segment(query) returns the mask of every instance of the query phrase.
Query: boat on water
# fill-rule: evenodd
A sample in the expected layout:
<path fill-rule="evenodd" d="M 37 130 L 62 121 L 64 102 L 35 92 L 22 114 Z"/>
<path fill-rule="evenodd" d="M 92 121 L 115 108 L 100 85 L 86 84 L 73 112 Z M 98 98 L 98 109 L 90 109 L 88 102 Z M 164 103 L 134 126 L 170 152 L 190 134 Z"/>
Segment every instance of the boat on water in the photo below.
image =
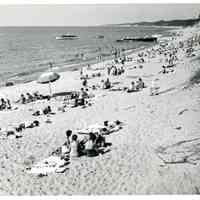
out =
<path fill-rule="evenodd" d="M 58 36 L 57 35 L 56 40 L 72 40 L 80 38 L 79 37 L 75 35 L 69 34 L 64 34 L 60 36 Z"/>
<path fill-rule="evenodd" d="M 116 40 L 116 42 L 124 42 L 135 41 L 150 42 L 157 42 L 157 40 L 158 38 L 154 36 L 147 36 L 143 37 L 125 37 L 121 39 Z"/>
<path fill-rule="evenodd" d="M 103 39 L 104 37 L 104 35 L 97 35 L 96 38 L 99 39 Z"/>

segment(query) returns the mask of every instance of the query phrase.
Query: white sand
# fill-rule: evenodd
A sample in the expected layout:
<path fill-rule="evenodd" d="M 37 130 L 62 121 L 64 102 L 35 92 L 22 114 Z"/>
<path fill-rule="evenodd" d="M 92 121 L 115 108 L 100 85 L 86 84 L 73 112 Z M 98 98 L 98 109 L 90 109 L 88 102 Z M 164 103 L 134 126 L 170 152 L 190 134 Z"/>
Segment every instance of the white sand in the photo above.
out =
<path fill-rule="evenodd" d="M 45 101 L 36 103 L 19 106 L 19 110 L 0 113 L 0 127 L 4 127 L 10 124 L 22 122 L 28 120 L 38 119 L 42 122 L 39 128 L 30 129 L 24 130 L 22 139 L 13 139 L 9 138 L 1 141 L 0 150 L 0 194 L 23 195 L 39 195 L 46 194 L 50 195 L 61 194 L 181 194 L 189 194 L 196 193 L 200 190 L 199 171 L 199 163 L 195 165 L 185 163 L 181 164 L 168 165 L 164 164 L 162 160 L 157 157 L 155 150 L 159 145 L 164 146 L 172 144 L 182 140 L 186 140 L 199 137 L 200 119 L 199 99 L 200 97 L 200 88 L 196 86 L 190 89 L 183 89 L 184 85 L 194 71 L 200 67 L 194 58 L 185 58 L 176 66 L 175 73 L 164 75 L 158 74 L 161 66 L 157 59 L 153 59 L 148 63 L 144 64 L 144 69 L 138 69 L 128 70 L 122 76 L 110 78 L 112 82 L 120 82 L 121 86 L 127 86 L 133 78 L 130 76 L 142 76 L 148 87 L 153 77 L 158 77 L 162 93 L 157 96 L 149 96 L 149 87 L 139 92 L 130 94 L 123 92 L 95 91 L 94 93 L 99 96 L 92 106 L 84 109 L 80 108 L 69 108 L 67 112 L 63 113 L 59 113 L 56 109 L 61 103 L 59 99 L 50 101 L 50 104 L 57 114 L 51 117 L 53 124 L 46 124 L 43 117 L 32 117 L 30 109 L 34 109 L 41 108 L 47 105 Z M 62 145 L 65 138 L 65 130 L 70 129 L 75 130 L 94 123 L 101 123 L 106 120 L 115 120 L 117 119 L 125 123 L 124 128 L 120 131 L 107 136 L 107 140 L 112 143 L 110 151 L 101 156 L 93 158 L 81 157 L 69 164 L 69 168 L 64 174 L 52 174 L 41 178 L 25 173 L 26 166 L 31 166 L 31 161 L 30 156 L 34 158 L 34 162 L 42 160 L 47 157 L 53 150 Z M 65 72 L 61 74 L 61 79 L 52 84 L 53 91 L 60 92 L 81 88 L 81 82 L 78 77 L 79 72 Z M 32 83 L 22 84 L 7 88 L 2 88 L 0 92 L 12 99 L 16 100 L 20 93 L 23 93 L 37 90 L 44 93 L 48 93 L 48 86 L 30 82 Z M 190 32 L 197 32 L 198 28 L 184 29 L 184 36 L 179 39 L 189 37 Z M 90 84 L 99 82 L 102 78 L 95 78 L 89 81 Z M 184 109 L 189 109 L 181 115 L 177 114 Z M 135 66 L 134 62 L 126 65 Z M 174 128 L 181 126 L 180 131 Z"/>

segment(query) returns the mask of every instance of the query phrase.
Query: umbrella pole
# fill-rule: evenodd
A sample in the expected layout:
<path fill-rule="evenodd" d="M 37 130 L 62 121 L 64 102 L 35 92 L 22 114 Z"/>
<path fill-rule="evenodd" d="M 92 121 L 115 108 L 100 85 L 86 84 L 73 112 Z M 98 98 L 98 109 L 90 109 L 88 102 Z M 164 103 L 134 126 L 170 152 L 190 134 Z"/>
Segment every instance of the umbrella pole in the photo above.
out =
<path fill-rule="evenodd" d="M 52 97 L 52 93 L 51 84 L 49 80 L 49 89 L 50 97 Z"/>

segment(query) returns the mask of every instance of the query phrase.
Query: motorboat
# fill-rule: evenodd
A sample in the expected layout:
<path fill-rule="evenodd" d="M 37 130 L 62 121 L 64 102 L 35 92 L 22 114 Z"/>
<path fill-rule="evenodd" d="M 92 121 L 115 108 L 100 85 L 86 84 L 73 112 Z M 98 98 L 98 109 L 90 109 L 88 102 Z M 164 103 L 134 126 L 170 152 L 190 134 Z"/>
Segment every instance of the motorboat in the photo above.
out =
<path fill-rule="evenodd" d="M 72 40 L 80 38 L 79 37 L 75 35 L 69 34 L 64 34 L 60 36 L 58 36 L 57 35 L 56 40 Z"/>
<path fill-rule="evenodd" d="M 96 38 L 99 39 L 103 39 L 104 37 L 104 35 L 97 35 Z"/>

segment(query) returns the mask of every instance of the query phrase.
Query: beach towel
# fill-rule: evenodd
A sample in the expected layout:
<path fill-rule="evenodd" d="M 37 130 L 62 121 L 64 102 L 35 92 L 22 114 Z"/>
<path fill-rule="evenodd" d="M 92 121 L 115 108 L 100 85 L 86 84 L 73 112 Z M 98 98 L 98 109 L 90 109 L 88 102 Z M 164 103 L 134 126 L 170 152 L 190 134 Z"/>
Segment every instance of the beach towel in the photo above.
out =
<path fill-rule="evenodd" d="M 103 135 L 109 134 L 113 132 L 115 132 L 121 129 L 122 128 L 121 125 L 116 125 L 115 122 L 109 122 L 109 125 L 107 126 L 105 126 L 97 124 L 93 124 L 89 126 L 86 128 L 77 130 L 77 133 L 82 134 L 89 134 L 90 132 L 95 133 L 99 133 Z"/>
<path fill-rule="evenodd" d="M 103 128 L 106 128 L 104 126 L 97 124 L 94 124 L 90 125 L 86 128 L 80 129 L 76 131 L 80 134 L 89 134 L 90 132 L 94 133 L 98 133 L 102 131 Z"/>
<path fill-rule="evenodd" d="M 66 161 L 62 159 L 58 156 L 51 156 L 39 162 L 34 165 L 29 169 L 27 169 L 27 173 L 32 174 L 43 174 L 45 175 L 49 173 L 62 173 L 67 169 L 67 165 Z"/>

